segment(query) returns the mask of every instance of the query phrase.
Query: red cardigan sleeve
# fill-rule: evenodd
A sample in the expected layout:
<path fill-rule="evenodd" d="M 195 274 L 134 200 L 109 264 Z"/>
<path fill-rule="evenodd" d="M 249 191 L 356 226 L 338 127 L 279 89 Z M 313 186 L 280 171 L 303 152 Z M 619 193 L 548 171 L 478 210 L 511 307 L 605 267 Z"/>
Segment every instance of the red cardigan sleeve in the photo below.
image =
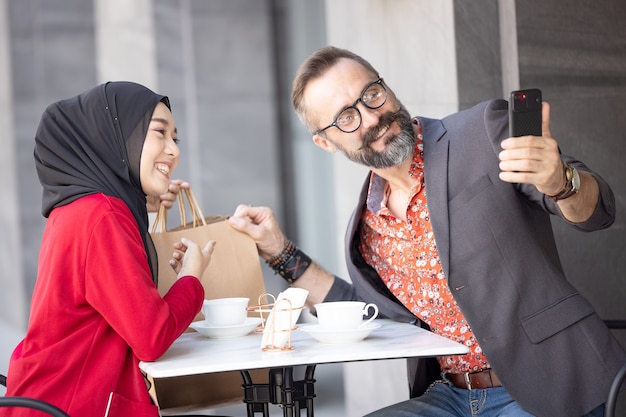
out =
<path fill-rule="evenodd" d="M 140 360 L 150 361 L 158 359 L 181 333 L 185 330 L 200 310 L 204 297 L 204 290 L 199 280 L 194 277 L 183 277 L 176 282 L 162 299 L 152 281 L 143 242 L 139 235 L 134 218 L 123 210 L 108 212 L 95 222 L 90 237 L 85 263 L 85 293 L 87 301 L 99 312 L 106 321 L 127 343 Z"/>

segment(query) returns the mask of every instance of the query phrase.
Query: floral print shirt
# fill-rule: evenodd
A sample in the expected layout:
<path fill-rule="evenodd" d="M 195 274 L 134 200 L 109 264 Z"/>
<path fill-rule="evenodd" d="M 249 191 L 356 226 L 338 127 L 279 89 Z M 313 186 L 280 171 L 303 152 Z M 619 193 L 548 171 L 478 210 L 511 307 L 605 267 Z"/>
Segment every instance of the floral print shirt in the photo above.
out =
<path fill-rule="evenodd" d="M 452 296 L 442 269 L 428 210 L 426 186 L 424 181 L 423 138 L 419 119 L 414 119 L 417 142 L 409 174 L 415 180 L 406 211 L 406 222 L 391 213 L 387 206 L 390 189 L 388 183 L 372 172 L 367 201 L 367 208 L 362 215 L 360 233 L 360 250 L 366 262 L 373 267 L 392 293 L 418 318 L 429 325 L 433 332 L 466 345 L 470 350 L 469 354 L 438 357 L 442 372 L 458 373 L 479 371 L 490 367 L 469 325 Z"/>

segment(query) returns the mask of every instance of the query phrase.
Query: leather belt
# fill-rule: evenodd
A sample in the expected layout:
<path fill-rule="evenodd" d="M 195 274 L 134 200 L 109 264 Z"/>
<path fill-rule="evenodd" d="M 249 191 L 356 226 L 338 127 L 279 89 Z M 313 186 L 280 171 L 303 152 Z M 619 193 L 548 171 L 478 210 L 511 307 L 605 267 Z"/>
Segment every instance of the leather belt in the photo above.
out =
<path fill-rule="evenodd" d="M 494 372 L 490 369 L 484 369 L 486 370 L 469 373 L 446 373 L 446 378 L 454 385 L 459 388 L 471 390 L 474 389 L 483 389 L 502 386 L 501 382 Z"/>

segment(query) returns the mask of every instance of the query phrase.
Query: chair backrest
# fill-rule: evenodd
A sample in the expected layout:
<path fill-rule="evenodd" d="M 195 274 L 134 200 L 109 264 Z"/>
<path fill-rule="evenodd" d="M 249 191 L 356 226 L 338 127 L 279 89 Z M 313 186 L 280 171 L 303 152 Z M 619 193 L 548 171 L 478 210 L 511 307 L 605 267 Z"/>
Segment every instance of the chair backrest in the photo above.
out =
<path fill-rule="evenodd" d="M 610 389 L 609 396 L 605 406 L 605 417 L 614 417 L 617 400 L 620 389 L 623 383 L 626 378 L 626 362 L 620 369 L 616 375 Z"/>
<path fill-rule="evenodd" d="M 69 415 L 57 407 L 53 405 L 43 401 L 31 398 L 23 397 L 11 396 L 5 397 L 0 397 L 0 407 L 17 407 L 28 408 L 38 410 L 46 413 L 52 416 L 57 417 L 69 417 Z"/>
<path fill-rule="evenodd" d="M 57 407 L 41 400 L 25 397 L 15 396 L 0 397 L 0 407 L 18 407 L 34 409 L 45 412 L 55 417 L 69 417 L 69 415 Z M 7 376 L 0 374 L 0 385 L 6 387 Z"/>

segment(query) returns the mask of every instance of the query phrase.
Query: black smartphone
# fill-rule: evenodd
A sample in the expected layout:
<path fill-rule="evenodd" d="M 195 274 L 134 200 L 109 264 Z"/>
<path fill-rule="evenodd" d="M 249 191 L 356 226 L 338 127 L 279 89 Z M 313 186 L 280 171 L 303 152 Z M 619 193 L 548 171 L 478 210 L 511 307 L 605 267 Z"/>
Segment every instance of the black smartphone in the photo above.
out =
<path fill-rule="evenodd" d="M 511 137 L 531 135 L 534 136 L 542 136 L 542 97 L 541 90 L 537 89 L 528 89 L 524 90 L 518 90 L 510 92 L 509 111 L 509 133 Z"/>

